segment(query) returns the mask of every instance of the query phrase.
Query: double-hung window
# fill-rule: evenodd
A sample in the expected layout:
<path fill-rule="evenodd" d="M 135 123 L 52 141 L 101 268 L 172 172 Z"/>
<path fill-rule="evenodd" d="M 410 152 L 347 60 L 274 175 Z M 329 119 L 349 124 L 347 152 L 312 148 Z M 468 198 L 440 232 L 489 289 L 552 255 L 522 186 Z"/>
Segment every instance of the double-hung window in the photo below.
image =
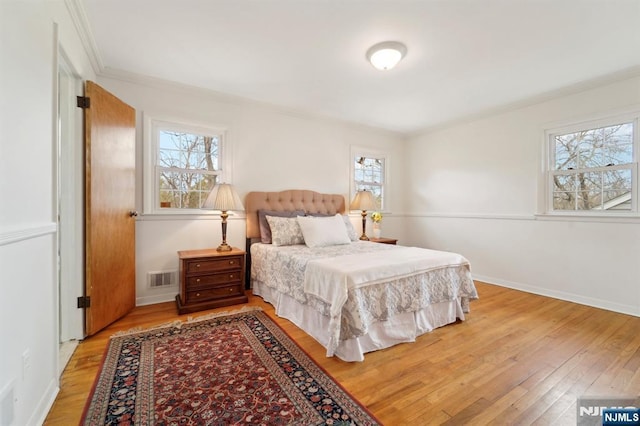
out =
<path fill-rule="evenodd" d="M 375 152 L 354 148 L 351 155 L 352 159 L 352 180 L 351 197 L 353 198 L 357 191 L 368 190 L 373 194 L 377 204 L 377 210 L 385 210 L 387 202 L 386 186 L 387 188 L 387 167 L 388 163 L 386 154 L 381 152 Z"/>
<path fill-rule="evenodd" d="M 163 212 L 202 213 L 200 207 L 215 184 L 223 181 L 223 161 L 225 134 L 223 129 L 195 126 L 172 122 L 149 119 L 147 127 L 150 138 L 146 139 L 147 153 L 147 168 L 145 190 L 145 213 Z"/>
<path fill-rule="evenodd" d="M 629 115 L 546 131 L 548 147 L 548 187 L 547 212 L 556 213 L 582 215 L 621 215 L 638 214 L 638 115 Z"/>

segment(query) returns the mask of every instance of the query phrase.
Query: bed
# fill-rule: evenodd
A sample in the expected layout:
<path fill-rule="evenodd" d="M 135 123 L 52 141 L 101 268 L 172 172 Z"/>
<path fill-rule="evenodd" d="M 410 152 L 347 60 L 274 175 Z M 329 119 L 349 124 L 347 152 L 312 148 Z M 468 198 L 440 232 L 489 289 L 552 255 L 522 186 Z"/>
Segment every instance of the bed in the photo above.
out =
<path fill-rule="evenodd" d="M 248 276 L 253 293 L 274 306 L 276 314 L 291 321 L 325 347 L 327 356 L 336 356 L 345 361 L 363 361 L 365 353 L 390 347 L 399 343 L 415 341 L 416 337 L 439 327 L 464 319 L 469 310 L 469 301 L 479 298 L 471 276 L 469 262 L 459 254 L 413 247 L 405 247 L 358 240 L 358 235 L 345 212 L 345 201 L 342 195 L 321 193 L 305 190 L 290 190 L 278 192 L 249 192 L 245 201 L 247 230 Z"/>

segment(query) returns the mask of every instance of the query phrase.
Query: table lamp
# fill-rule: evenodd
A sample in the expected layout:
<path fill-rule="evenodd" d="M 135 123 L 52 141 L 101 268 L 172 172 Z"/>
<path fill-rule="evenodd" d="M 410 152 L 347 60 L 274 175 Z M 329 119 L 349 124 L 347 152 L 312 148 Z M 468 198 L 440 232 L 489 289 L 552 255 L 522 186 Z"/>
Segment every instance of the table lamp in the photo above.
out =
<path fill-rule="evenodd" d="M 221 183 L 215 185 L 202 205 L 203 209 L 221 210 L 222 228 L 222 243 L 217 247 L 217 251 L 223 252 L 232 250 L 231 246 L 227 244 L 226 240 L 228 211 L 243 211 L 244 208 L 240 198 L 231 184 Z"/>
<path fill-rule="evenodd" d="M 375 199 L 373 195 L 370 191 L 366 190 L 362 190 L 357 192 L 350 205 L 350 210 L 361 210 L 362 220 L 362 234 L 359 239 L 361 240 L 368 241 L 369 239 L 365 232 L 366 226 L 366 222 L 367 210 L 372 210 L 376 208 L 376 203 Z"/>

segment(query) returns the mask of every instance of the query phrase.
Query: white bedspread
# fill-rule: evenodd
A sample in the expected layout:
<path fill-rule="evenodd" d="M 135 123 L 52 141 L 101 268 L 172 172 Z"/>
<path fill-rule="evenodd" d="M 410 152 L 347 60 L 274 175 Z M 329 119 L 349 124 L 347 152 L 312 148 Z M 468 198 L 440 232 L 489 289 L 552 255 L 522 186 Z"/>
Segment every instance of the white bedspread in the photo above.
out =
<path fill-rule="evenodd" d="M 459 254 L 413 247 L 399 247 L 399 249 L 318 259 L 309 261 L 305 270 L 304 283 L 304 291 L 317 297 L 330 305 L 330 339 L 327 355 L 331 356 L 339 343 L 340 335 L 341 315 L 343 307 L 347 300 L 349 290 L 376 284 L 391 278 L 397 279 L 427 272 L 431 270 L 452 267 L 469 266 L 468 260 Z"/>
<path fill-rule="evenodd" d="M 327 356 L 336 355 L 347 361 L 362 361 L 363 353 L 414 340 L 416 336 L 460 319 L 464 321 L 464 313 L 469 312 L 469 302 L 478 298 L 467 260 L 453 253 L 359 241 L 346 245 L 311 248 L 304 245 L 284 246 L 256 243 L 251 246 L 251 279 L 255 294 L 260 295 L 275 306 L 277 314 L 289 319 L 319 341 L 327 350 Z M 323 264 L 336 270 L 328 272 L 333 278 L 306 283 L 307 267 L 320 270 Z M 400 270 L 396 267 L 391 268 L 386 262 L 393 259 L 401 261 Z M 340 283 L 332 286 L 339 294 L 334 294 L 332 288 L 324 288 L 322 281 Z M 342 276 L 344 268 L 353 270 L 349 279 Z M 359 259 L 366 262 L 357 268 Z M 315 295 L 307 292 L 304 287 L 308 287 Z M 320 275 L 309 271 L 311 277 Z M 385 279 L 384 274 L 392 274 Z M 415 259 L 419 255 L 422 260 Z"/>

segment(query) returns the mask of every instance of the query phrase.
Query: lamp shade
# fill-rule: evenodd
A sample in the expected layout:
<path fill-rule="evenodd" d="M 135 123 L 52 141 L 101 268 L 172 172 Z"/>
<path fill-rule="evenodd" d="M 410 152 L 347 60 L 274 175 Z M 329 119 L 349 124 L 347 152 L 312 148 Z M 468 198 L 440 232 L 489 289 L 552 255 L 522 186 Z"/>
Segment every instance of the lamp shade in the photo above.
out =
<path fill-rule="evenodd" d="M 231 184 L 222 183 L 215 185 L 202 205 L 202 209 L 210 209 L 224 211 L 243 211 L 244 209 L 241 199 Z"/>
<path fill-rule="evenodd" d="M 363 210 L 363 211 L 376 209 L 377 205 L 375 199 L 373 195 L 370 191 L 366 190 L 362 190 L 357 192 L 350 205 L 350 210 Z"/>

